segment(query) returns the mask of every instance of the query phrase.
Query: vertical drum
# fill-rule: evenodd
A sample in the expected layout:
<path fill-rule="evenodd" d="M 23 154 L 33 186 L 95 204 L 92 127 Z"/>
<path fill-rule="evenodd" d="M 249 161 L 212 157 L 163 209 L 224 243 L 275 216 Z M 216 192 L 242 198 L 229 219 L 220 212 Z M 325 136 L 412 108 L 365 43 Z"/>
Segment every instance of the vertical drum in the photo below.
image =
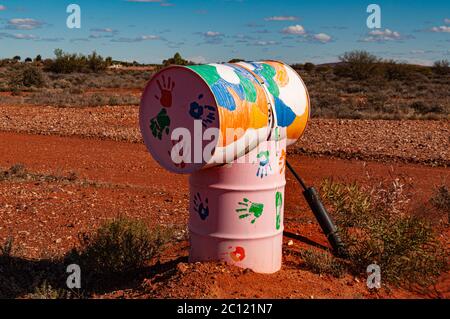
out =
<path fill-rule="evenodd" d="M 274 273 L 281 268 L 282 250 L 285 173 L 285 139 L 278 141 L 270 141 L 261 143 L 258 147 L 243 157 L 229 164 L 195 172 L 189 177 L 191 202 L 189 225 L 191 244 L 190 261 L 222 260 L 240 267 L 249 268 L 260 273 Z"/>

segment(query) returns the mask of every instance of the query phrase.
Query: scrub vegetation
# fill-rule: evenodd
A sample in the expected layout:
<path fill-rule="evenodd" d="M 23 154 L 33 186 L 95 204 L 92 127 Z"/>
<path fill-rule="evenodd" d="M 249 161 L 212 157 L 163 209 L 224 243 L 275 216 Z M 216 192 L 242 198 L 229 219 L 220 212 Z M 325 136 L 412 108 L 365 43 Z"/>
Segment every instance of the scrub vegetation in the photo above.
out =
<path fill-rule="evenodd" d="M 382 181 L 370 187 L 364 186 L 357 183 L 342 183 L 327 179 L 322 183 L 321 191 L 324 201 L 328 205 L 337 225 L 341 236 L 348 249 L 348 256 L 343 259 L 332 257 L 330 254 L 306 251 L 302 254 L 306 267 L 317 273 L 326 273 L 338 277 L 342 275 L 343 270 L 355 276 L 364 276 L 367 266 L 373 264 L 379 265 L 382 273 L 382 283 L 405 287 L 419 286 L 426 287 L 434 283 L 441 273 L 449 269 L 448 259 L 449 255 L 448 247 L 443 244 L 436 231 L 428 221 L 414 214 L 407 213 L 407 207 L 410 199 L 407 188 L 407 184 L 398 179 L 390 181 Z M 438 196 L 437 202 L 440 206 L 442 195 Z M 440 189 L 440 194 L 444 192 Z"/>
<path fill-rule="evenodd" d="M 406 64 L 392 60 L 384 60 L 365 51 L 351 51 L 343 54 L 338 63 L 315 65 L 309 62 L 292 65 L 304 80 L 310 93 L 313 117 L 328 118 L 372 119 L 449 119 L 450 101 L 447 94 L 450 90 L 450 67 L 447 60 L 437 61 L 430 67 Z M 46 105 L 58 107 L 78 107 L 114 105 L 139 105 L 140 95 L 147 82 L 155 72 L 165 65 L 191 65 L 195 63 L 185 59 L 178 53 L 163 61 L 161 65 L 141 65 L 136 62 L 122 62 L 103 57 L 94 52 L 88 55 L 71 54 L 55 49 L 55 57 L 51 59 L 34 58 L 22 63 L 17 59 L 5 59 L 0 61 L 0 90 L 11 94 L 0 95 L 0 104 L 21 105 Z M 231 61 L 240 61 L 243 59 L 232 59 Z"/>
<path fill-rule="evenodd" d="M 122 277 L 126 280 L 134 278 L 147 267 L 150 267 L 152 259 L 160 255 L 168 242 L 174 239 L 175 233 L 173 229 L 160 227 L 150 229 L 142 221 L 121 217 L 104 223 L 95 233 L 80 235 L 80 245 L 63 257 L 35 260 L 29 260 L 20 257 L 20 250 L 14 246 L 14 240 L 10 237 L 0 247 L 0 298 L 24 297 L 34 299 L 52 299 L 85 298 L 105 288 L 109 282 L 116 286 Z M 82 289 L 69 289 L 65 286 L 67 275 L 65 271 L 68 264 L 78 264 L 82 270 Z"/>

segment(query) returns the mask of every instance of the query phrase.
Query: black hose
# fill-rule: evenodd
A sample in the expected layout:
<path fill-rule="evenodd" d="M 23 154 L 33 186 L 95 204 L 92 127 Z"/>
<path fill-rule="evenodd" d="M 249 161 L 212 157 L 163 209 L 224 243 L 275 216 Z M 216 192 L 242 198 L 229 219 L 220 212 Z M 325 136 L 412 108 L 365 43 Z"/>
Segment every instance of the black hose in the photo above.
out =
<path fill-rule="evenodd" d="M 326 236 L 332 248 L 335 255 L 341 257 L 345 257 L 347 254 L 344 244 L 339 236 L 337 228 L 334 223 L 321 201 L 318 193 L 314 187 L 308 187 L 301 177 L 297 174 L 293 167 L 286 160 L 286 165 L 297 180 L 301 185 L 303 189 L 303 194 L 310 207 L 320 226 L 322 230 Z"/>

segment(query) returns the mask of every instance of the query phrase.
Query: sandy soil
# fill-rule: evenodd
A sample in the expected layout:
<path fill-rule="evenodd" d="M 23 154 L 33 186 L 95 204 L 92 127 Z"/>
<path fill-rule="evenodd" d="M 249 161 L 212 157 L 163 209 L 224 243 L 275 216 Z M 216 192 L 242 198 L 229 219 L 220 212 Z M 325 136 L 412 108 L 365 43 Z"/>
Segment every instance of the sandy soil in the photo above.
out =
<path fill-rule="evenodd" d="M 17 163 L 23 163 L 30 172 L 57 175 L 67 175 L 73 172 L 78 178 L 73 181 L 39 182 L 33 181 L 0 181 L 0 243 L 9 236 L 13 237 L 21 255 L 25 258 L 39 259 L 62 255 L 78 243 L 78 234 L 95 230 L 103 221 L 121 215 L 141 219 L 150 225 L 162 224 L 185 228 L 188 215 L 187 176 L 170 174 L 158 166 L 152 159 L 142 144 L 125 142 L 74 137 L 46 136 L 7 132 L 0 132 L 0 167 L 5 169 Z M 142 276 L 124 287 L 116 288 L 97 296 L 99 298 L 147 298 L 151 297 L 240 298 L 268 297 L 279 298 L 368 298 L 389 297 L 393 298 L 436 297 L 450 298 L 450 274 L 443 275 L 437 286 L 427 294 L 396 289 L 390 291 L 382 290 L 377 293 L 370 293 L 365 286 L 364 279 L 347 276 L 339 279 L 316 275 L 302 268 L 300 259 L 296 253 L 299 249 L 311 246 L 327 246 L 327 242 L 298 191 L 298 186 L 288 173 L 286 196 L 286 234 L 284 252 L 284 265 L 282 271 L 272 276 L 257 274 L 220 264 L 187 264 L 188 244 L 180 234 L 180 242 L 173 244 L 166 253 L 156 276 Z M 317 185 L 324 178 L 331 176 L 342 180 L 367 182 L 367 174 L 377 179 L 389 176 L 402 176 L 409 179 L 415 192 L 414 197 L 419 204 L 428 198 L 433 186 L 449 179 L 450 169 L 414 164 L 370 162 L 327 158 L 314 158 L 296 154 L 289 157 L 294 167 L 300 171 L 308 183 Z M 286 245 L 291 239 L 293 245 Z"/>

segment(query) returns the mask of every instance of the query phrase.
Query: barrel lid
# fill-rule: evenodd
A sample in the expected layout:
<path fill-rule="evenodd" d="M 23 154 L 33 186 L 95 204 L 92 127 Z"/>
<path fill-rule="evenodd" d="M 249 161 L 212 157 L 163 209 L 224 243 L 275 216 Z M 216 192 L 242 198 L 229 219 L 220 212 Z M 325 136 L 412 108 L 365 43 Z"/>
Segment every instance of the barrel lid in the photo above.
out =
<path fill-rule="evenodd" d="M 216 101 L 207 83 L 196 73 L 188 68 L 179 66 L 172 66 L 162 70 L 153 76 L 145 88 L 141 99 L 140 112 L 140 128 L 146 146 L 157 162 L 167 170 L 178 173 L 191 173 L 202 168 L 209 160 L 208 153 L 202 151 L 209 148 L 210 154 L 214 152 L 215 143 L 201 137 L 209 128 L 214 129 L 219 129 L 219 121 Z"/>

